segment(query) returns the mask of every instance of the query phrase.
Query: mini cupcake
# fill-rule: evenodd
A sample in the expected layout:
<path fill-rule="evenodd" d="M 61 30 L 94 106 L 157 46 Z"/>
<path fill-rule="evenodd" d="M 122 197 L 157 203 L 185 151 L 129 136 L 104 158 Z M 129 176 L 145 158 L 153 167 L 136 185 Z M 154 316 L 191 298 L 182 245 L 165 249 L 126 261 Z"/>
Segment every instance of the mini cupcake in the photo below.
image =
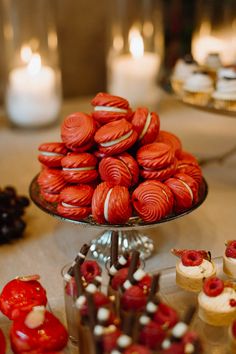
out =
<path fill-rule="evenodd" d="M 214 53 L 209 53 L 205 59 L 204 65 L 203 66 L 204 70 L 206 70 L 213 79 L 214 80 L 216 79 L 217 71 L 222 65 L 222 64 L 219 53 L 216 53 L 212 52 Z"/>
<path fill-rule="evenodd" d="M 236 279 L 236 240 L 230 240 L 232 241 L 227 241 L 226 245 L 226 249 L 224 254 L 223 257 L 223 270 L 226 275 L 232 278 Z"/>
<path fill-rule="evenodd" d="M 212 93 L 213 103 L 214 107 L 218 109 L 223 109 L 231 111 L 236 111 L 236 71 L 231 73 L 231 75 L 225 76 L 219 79 L 218 80 L 216 84 L 216 90 Z"/>
<path fill-rule="evenodd" d="M 210 100 L 211 96 L 212 93 L 214 89 L 213 85 L 213 81 L 211 77 L 205 72 L 195 71 L 185 82 L 184 87 L 184 91 L 183 100 L 188 103 L 203 106 L 207 105 Z"/>
<path fill-rule="evenodd" d="M 183 58 L 178 59 L 175 65 L 172 76 L 171 77 L 171 84 L 174 91 L 178 94 L 182 94 L 183 84 L 184 86 L 185 81 L 192 73 L 198 69 L 198 65 L 197 64 L 193 59 L 191 55 L 187 55 Z"/>
<path fill-rule="evenodd" d="M 210 252 L 202 250 L 183 250 L 171 249 L 172 253 L 180 258 L 176 265 L 176 284 L 182 288 L 188 291 L 195 292 L 200 292 L 202 288 L 203 280 L 204 278 L 214 276 L 216 275 L 216 267 L 214 263 L 211 259 Z"/>
<path fill-rule="evenodd" d="M 228 326 L 235 319 L 236 315 L 236 292 L 234 288 L 233 284 L 225 282 L 217 277 L 209 277 L 204 282 L 202 291 L 199 293 L 198 297 L 199 311 L 198 313 L 201 320 L 213 326 Z"/>

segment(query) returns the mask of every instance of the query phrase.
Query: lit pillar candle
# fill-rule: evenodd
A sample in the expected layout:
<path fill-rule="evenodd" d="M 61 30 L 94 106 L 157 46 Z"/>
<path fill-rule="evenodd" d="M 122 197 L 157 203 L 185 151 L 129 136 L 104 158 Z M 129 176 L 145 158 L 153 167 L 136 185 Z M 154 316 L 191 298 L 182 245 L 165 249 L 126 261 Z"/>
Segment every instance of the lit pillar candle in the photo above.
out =
<path fill-rule="evenodd" d="M 8 85 L 6 93 L 6 109 L 11 121 L 17 125 L 24 126 L 43 126 L 52 123 L 58 116 L 60 109 L 61 99 L 57 92 L 56 75 L 55 71 L 51 67 L 41 65 L 41 60 L 40 55 L 36 54 L 31 57 L 28 65 L 13 69 L 9 74 Z"/>
<path fill-rule="evenodd" d="M 110 65 L 110 78 L 108 84 L 108 91 L 113 94 L 127 98 L 131 104 L 136 105 L 152 103 L 158 98 L 156 97 L 157 87 L 156 81 L 160 63 L 160 58 L 157 54 L 149 52 L 144 52 L 142 36 L 137 34 L 130 39 L 130 50 L 131 54 L 125 54 L 112 58 Z"/>

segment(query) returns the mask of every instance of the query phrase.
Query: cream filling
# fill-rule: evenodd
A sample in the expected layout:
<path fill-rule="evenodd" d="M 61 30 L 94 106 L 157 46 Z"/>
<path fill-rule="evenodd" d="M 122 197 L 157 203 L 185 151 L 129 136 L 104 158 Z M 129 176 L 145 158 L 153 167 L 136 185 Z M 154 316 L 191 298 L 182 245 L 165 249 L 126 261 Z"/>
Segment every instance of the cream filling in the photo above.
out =
<path fill-rule="evenodd" d="M 212 275 L 213 272 L 214 274 L 214 269 L 213 264 L 209 261 L 204 259 L 200 265 L 196 266 L 186 266 L 181 262 L 179 262 L 178 266 L 180 271 L 189 277 L 194 278 L 199 278 L 208 277 Z"/>
<path fill-rule="evenodd" d="M 108 214 L 109 202 L 110 196 L 113 189 L 112 187 L 108 192 L 104 203 L 104 217 L 107 222 L 109 222 L 108 218 Z"/>
<path fill-rule="evenodd" d="M 236 264 L 236 258 L 228 257 L 226 255 L 226 259 L 227 259 L 231 262 Z"/>
<path fill-rule="evenodd" d="M 206 308 L 210 311 L 221 313 L 230 312 L 235 312 L 236 315 L 236 307 L 234 307 L 230 306 L 230 300 L 233 299 L 236 301 L 236 292 L 233 288 L 229 287 L 225 287 L 222 293 L 217 296 L 213 297 L 210 297 L 207 295 L 202 291 L 199 295 L 198 300 L 202 307 Z"/>
<path fill-rule="evenodd" d="M 109 147 L 114 145 L 122 141 L 123 141 L 131 136 L 133 132 L 133 130 L 130 130 L 128 133 L 122 136 L 121 137 L 114 140 L 103 143 L 101 143 L 99 144 L 103 147 Z"/>
<path fill-rule="evenodd" d="M 179 180 L 183 185 L 184 183 L 184 185 L 187 189 L 188 190 L 192 201 L 193 201 L 193 193 L 191 189 L 188 184 L 183 181 L 180 179 Z"/>
<path fill-rule="evenodd" d="M 74 208 L 80 208 L 80 206 L 73 205 L 63 202 L 61 202 L 61 204 L 63 207 Z"/>
<path fill-rule="evenodd" d="M 117 108 L 117 107 L 101 106 L 95 106 L 94 109 L 94 111 L 103 111 L 112 112 L 123 113 L 127 113 L 127 110 L 125 109 Z"/>
<path fill-rule="evenodd" d="M 150 125 L 151 121 L 151 115 L 149 112 L 148 115 L 146 119 L 144 127 L 140 135 L 138 140 L 141 140 L 146 133 Z"/>
<path fill-rule="evenodd" d="M 62 154 L 53 152 L 39 151 L 41 155 L 46 156 L 65 156 Z"/>
<path fill-rule="evenodd" d="M 63 171 L 86 171 L 95 170 L 95 166 L 88 166 L 88 167 L 72 168 L 63 168 Z"/>

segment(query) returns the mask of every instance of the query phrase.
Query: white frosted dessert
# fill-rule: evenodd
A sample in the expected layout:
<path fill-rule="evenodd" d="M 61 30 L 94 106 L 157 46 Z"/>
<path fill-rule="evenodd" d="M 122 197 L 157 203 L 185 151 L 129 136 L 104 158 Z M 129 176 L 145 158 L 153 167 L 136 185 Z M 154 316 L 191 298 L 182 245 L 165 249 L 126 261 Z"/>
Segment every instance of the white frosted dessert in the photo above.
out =
<path fill-rule="evenodd" d="M 182 92 L 182 89 L 184 84 L 186 80 L 192 73 L 198 69 L 198 65 L 193 61 L 191 57 L 187 57 L 184 59 L 182 58 L 178 59 L 174 67 L 174 69 L 171 78 L 171 83 L 174 91 L 178 94 Z"/>
<path fill-rule="evenodd" d="M 211 95 L 214 89 L 213 83 L 214 85 L 214 83 L 212 79 L 209 75 L 204 72 L 195 72 L 185 81 L 184 88 L 184 94 L 183 99 L 187 102 L 193 104 L 202 105 L 206 105 L 209 101 L 211 97 Z"/>
<path fill-rule="evenodd" d="M 195 292 L 200 292 L 202 288 L 203 280 L 208 277 L 215 276 L 216 272 L 216 267 L 213 261 L 211 260 L 210 253 L 205 251 L 189 250 L 177 250 L 173 249 L 172 253 L 182 258 L 176 263 L 176 284 L 182 288 L 188 291 Z"/>
<path fill-rule="evenodd" d="M 220 57 L 218 53 L 209 53 L 206 58 L 205 60 L 204 67 L 210 71 L 215 72 L 216 72 L 218 68 L 220 68 L 222 64 L 221 61 Z"/>
<path fill-rule="evenodd" d="M 201 320 L 211 325 L 216 326 L 228 326 L 235 319 L 236 315 L 236 292 L 232 284 L 232 287 L 223 283 L 221 279 L 215 277 L 206 279 L 204 283 L 203 290 L 199 293 L 198 297 L 199 311 L 199 316 Z"/>
<path fill-rule="evenodd" d="M 213 92 L 212 97 L 214 100 L 214 106 L 219 109 L 226 109 L 236 111 L 236 72 L 234 77 L 226 77 L 220 78 L 217 82 L 216 86 L 216 90 Z"/>
<path fill-rule="evenodd" d="M 223 257 L 223 270 L 226 275 L 232 278 L 236 279 L 236 240 L 231 240 L 233 241 L 227 241 L 226 245 L 226 249 L 224 254 Z"/>

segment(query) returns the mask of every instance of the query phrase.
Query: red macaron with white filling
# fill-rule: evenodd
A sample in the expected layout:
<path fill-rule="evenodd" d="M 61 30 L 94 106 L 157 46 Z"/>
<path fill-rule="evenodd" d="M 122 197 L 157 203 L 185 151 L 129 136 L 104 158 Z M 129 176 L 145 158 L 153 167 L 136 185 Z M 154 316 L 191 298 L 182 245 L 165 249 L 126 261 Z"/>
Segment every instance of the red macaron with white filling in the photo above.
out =
<path fill-rule="evenodd" d="M 61 192 L 59 198 L 59 202 L 57 207 L 57 211 L 61 216 L 75 220 L 80 220 L 85 218 L 91 214 L 91 206 L 92 198 L 94 190 L 91 186 L 80 184 L 82 185 L 71 186 L 64 188 Z"/>
<path fill-rule="evenodd" d="M 149 180 L 140 184 L 133 192 L 132 197 L 133 206 L 136 212 L 143 221 L 148 222 L 154 222 L 158 221 L 162 219 L 171 213 L 173 206 L 174 200 L 173 195 L 170 189 L 166 185 L 161 182 L 154 180 Z"/>
<path fill-rule="evenodd" d="M 152 143 L 143 146 L 139 148 L 136 155 L 138 164 L 141 166 L 140 173 L 143 178 L 147 179 L 151 179 L 164 180 L 168 178 L 174 174 L 176 169 L 177 163 L 174 150 L 169 145 L 162 143 Z"/>
<path fill-rule="evenodd" d="M 63 157 L 67 154 L 68 150 L 63 142 L 50 142 L 48 143 L 44 143 L 40 145 L 38 149 L 39 151 L 38 159 L 40 163 L 50 168 L 60 168 L 61 166 L 61 161 Z"/>
<path fill-rule="evenodd" d="M 159 130 L 158 138 L 157 136 L 156 142 L 161 142 L 171 146 L 175 152 L 175 156 L 176 154 L 177 158 L 180 154 L 182 150 L 182 144 L 179 138 L 174 134 L 168 131 L 161 130 L 160 132 Z"/>
<path fill-rule="evenodd" d="M 77 152 L 81 152 L 88 151 L 94 144 L 94 135 L 97 128 L 97 125 L 91 115 L 80 112 L 75 113 L 71 114 L 65 118 L 61 126 L 61 137 L 67 148 L 73 151 Z"/>
<path fill-rule="evenodd" d="M 94 192 L 92 200 L 92 215 L 97 222 L 101 224 L 109 223 L 112 224 L 125 224 L 128 220 L 132 213 L 132 209 L 131 204 L 128 188 L 124 186 L 115 185 L 105 182 L 101 182 L 97 187 Z"/>
<path fill-rule="evenodd" d="M 88 183 L 92 182 L 96 180 L 98 176 L 97 167 L 97 158 L 92 154 L 85 152 L 83 153 L 70 153 L 65 157 L 61 160 L 62 169 L 62 173 L 65 180 L 69 183 Z"/>
<path fill-rule="evenodd" d="M 171 190 L 174 196 L 175 203 L 174 204 L 174 208 L 177 213 L 188 209 L 192 207 L 198 200 L 198 183 L 191 177 L 183 173 L 178 173 L 164 182 Z"/>
<path fill-rule="evenodd" d="M 132 123 L 134 127 L 138 134 L 138 144 L 143 145 L 151 143 L 155 141 L 159 133 L 160 125 L 160 120 L 158 115 L 154 112 L 149 112 L 149 110 L 145 107 L 141 107 L 136 110 L 132 119 Z"/>
<path fill-rule="evenodd" d="M 98 129 L 94 137 L 95 140 L 98 145 L 100 153 L 103 153 L 107 155 L 114 155 L 122 153 L 129 149 L 136 141 L 138 136 L 136 131 L 134 129 L 133 125 L 125 119 L 121 119 L 113 122 L 108 123 Z"/>
<path fill-rule="evenodd" d="M 45 200 L 49 202 L 57 202 L 59 198 L 59 194 L 61 190 L 65 187 L 67 183 L 64 179 L 61 170 L 55 169 L 44 168 L 40 173 L 37 179 L 40 189 L 40 193 Z"/>
<path fill-rule="evenodd" d="M 99 164 L 99 173 L 102 180 L 109 182 L 116 185 L 122 185 L 128 187 L 135 185 L 138 181 L 139 175 L 139 168 L 137 163 L 131 155 L 127 153 L 124 153 L 119 155 L 111 157 L 107 157 L 103 158 Z"/>
<path fill-rule="evenodd" d="M 91 102 L 92 106 L 94 106 L 94 111 L 92 114 L 93 118 L 100 124 L 106 124 L 113 121 L 119 120 L 123 118 L 129 120 L 132 114 L 132 111 L 127 100 L 121 97 L 112 95 L 107 93 L 100 92 L 95 96 Z"/>

